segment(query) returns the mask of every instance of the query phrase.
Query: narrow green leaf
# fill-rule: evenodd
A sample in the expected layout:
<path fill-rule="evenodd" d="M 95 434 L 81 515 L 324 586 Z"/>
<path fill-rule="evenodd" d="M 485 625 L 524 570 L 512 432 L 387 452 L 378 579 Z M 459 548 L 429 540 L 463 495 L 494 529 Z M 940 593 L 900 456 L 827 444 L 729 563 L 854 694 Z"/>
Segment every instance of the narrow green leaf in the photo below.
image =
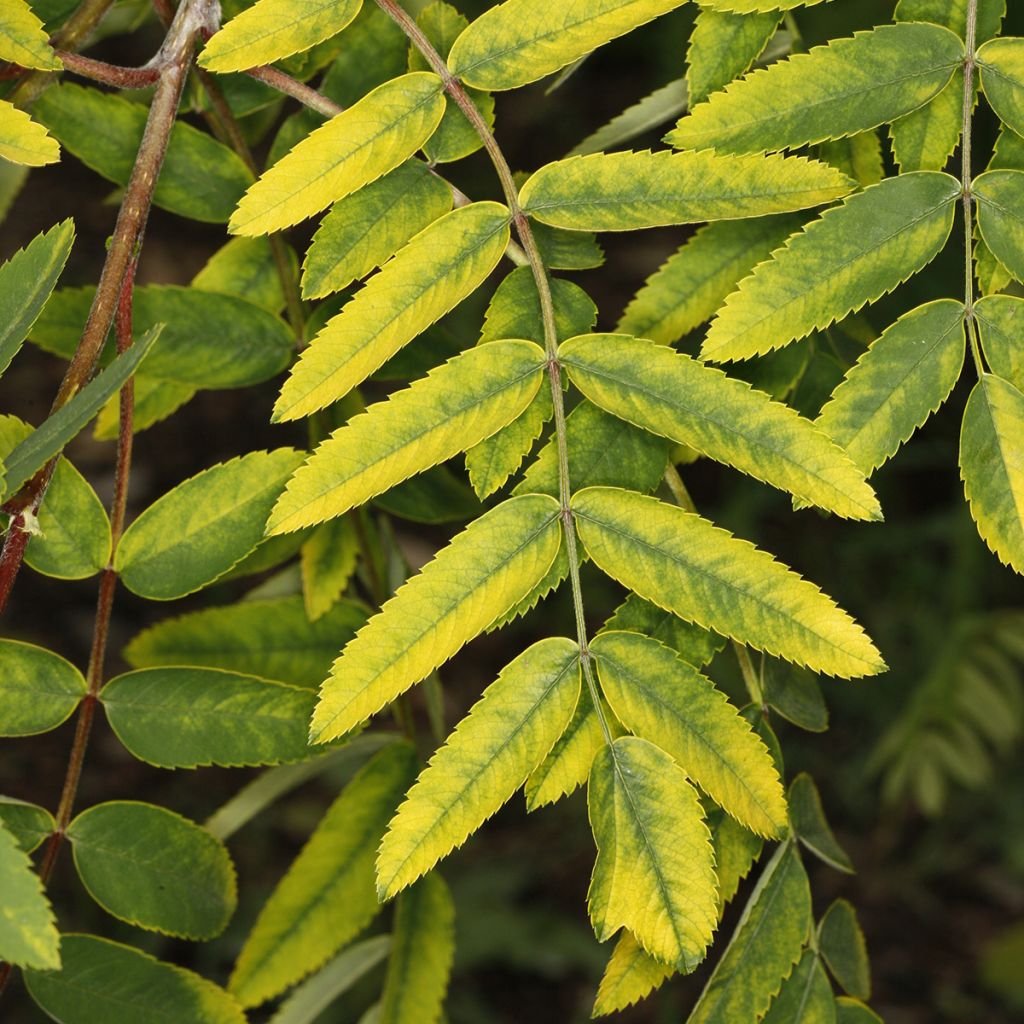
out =
<path fill-rule="evenodd" d="M 758 266 L 729 298 L 708 331 L 701 356 L 720 362 L 758 356 L 826 327 L 890 291 L 928 264 L 939 253 L 951 231 L 960 185 L 951 175 L 933 172 L 918 172 L 887 179 L 848 198 L 842 205 L 829 210 L 788 241 L 770 260 Z"/>
<path fill-rule="evenodd" d="M 129 349 L 116 358 L 68 401 L 14 448 L 5 460 L 7 494 L 12 495 L 51 459 L 58 455 L 64 447 L 96 414 L 109 397 L 119 390 L 145 358 L 159 336 L 162 325 L 158 325 L 133 343 Z"/>
<path fill-rule="evenodd" d="M 833 902 L 820 922 L 818 929 L 818 942 L 821 953 L 830 970 L 837 981 L 848 994 L 865 1001 L 871 997 L 870 966 L 864 936 L 860 928 L 854 907 L 843 898 Z"/>
<path fill-rule="evenodd" d="M 980 79 L 986 98 L 1002 122 L 1019 134 L 1024 135 L 1024 38 L 1001 38 L 989 40 L 977 50 L 976 58 L 980 71 Z"/>
<path fill-rule="evenodd" d="M 1024 201 L 1024 171 L 1012 170 L 991 170 L 985 172 L 973 181 L 972 191 L 977 203 L 978 225 L 982 238 L 1003 266 L 1018 280 L 1024 279 L 1024 216 L 1021 212 Z"/>
<path fill-rule="evenodd" d="M 415 474 L 443 462 L 490 436 L 525 410 L 539 390 L 544 376 L 545 352 L 531 341 L 493 341 L 462 353 L 405 389 L 348 421 L 319 446 L 306 463 L 293 475 L 266 524 L 270 534 L 287 532 L 340 516 Z"/>
<path fill-rule="evenodd" d="M 763 871 L 726 948 L 709 979 L 687 1024 L 736 1024 L 740 1021 L 755 1021 L 761 1018 L 799 957 L 811 926 L 811 896 L 807 877 L 794 844 L 787 842 L 780 845 L 772 859 Z"/>
<path fill-rule="evenodd" d="M 698 669 L 710 662 L 725 645 L 725 639 L 701 627 L 682 619 L 635 594 L 630 594 L 603 625 L 602 632 L 618 630 L 643 634 L 674 650 L 685 662 Z"/>
<path fill-rule="evenodd" d="M 64 936 L 61 944 L 62 968 L 59 972 L 26 971 L 26 986 L 33 1000 L 55 1020 L 67 1024 L 102 1024 L 123 1020 L 138 1024 L 165 1024 L 169 1020 L 201 1024 L 245 1024 L 245 1017 L 235 1000 L 219 987 L 195 973 L 159 960 L 134 948 L 94 936 L 75 934 Z"/>
<path fill-rule="evenodd" d="M 33 735 L 54 729 L 70 717 L 87 691 L 86 680 L 75 666 L 55 653 L 35 645 L 3 638 L 0 642 L 0 735 L 9 736 Z"/>
<path fill-rule="evenodd" d="M 97 903 L 114 916 L 145 929 L 194 940 L 210 939 L 222 932 L 234 911 L 237 899 L 235 870 L 225 846 L 193 822 L 160 806 L 132 801 L 112 801 L 94 806 L 78 815 L 68 827 L 67 834 L 73 848 L 75 867 L 83 884 Z"/>
<path fill-rule="evenodd" d="M 1010 383 L 993 374 L 985 373 L 974 387 L 965 409 L 960 442 L 960 470 L 972 514 L 982 538 L 1002 562 L 1024 575 L 1024 394 Z"/>
<path fill-rule="evenodd" d="M 33 112 L 73 155 L 101 176 L 122 187 L 128 183 L 145 126 L 147 107 L 112 93 L 67 83 L 49 87 L 34 103 Z M 249 168 L 233 150 L 181 120 L 174 124 L 153 199 L 154 205 L 195 220 L 217 223 L 226 222 L 244 190 L 254 180 Z M 96 131 L 94 125 L 103 125 L 103 131 Z"/>
<path fill-rule="evenodd" d="M 56 139 L 51 136 L 43 125 L 32 119 L 29 115 L 6 100 L 0 99 L 0 158 L 17 165 L 28 166 L 43 166 L 60 160 L 60 148 Z"/>
<path fill-rule="evenodd" d="M 0 957 L 9 964 L 33 968 L 50 969 L 60 967 L 60 940 L 53 912 L 44 892 L 43 886 L 38 876 L 34 873 L 30 859 L 4 821 L 0 820 L 0 889 L 3 893 L 3 912 L 0 916 Z"/>
<path fill-rule="evenodd" d="M 509 213 L 505 206 L 485 201 L 452 211 L 415 236 L 318 334 L 294 366 L 274 409 L 275 422 L 300 418 L 346 395 L 405 345 L 476 290 L 493 269 L 507 246 L 509 235 Z"/>
<path fill-rule="evenodd" d="M 563 342 L 558 353 L 572 380 L 587 397 L 607 411 L 639 427 L 665 437 L 838 514 L 855 519 L 881 519 L 881 508 L 860 472 L 830 438 L 787 406 L 712 367 L 656 343 L 619 335 L 589 335 Z"/>
<path fill-rule="evenodd" d="M 896 119 L 923 105 L 945 87 L 964 54 L 964 42 L 941 26 L 918 23 L 883 25 L 847 38 L 841 38 L 752 73 L 692 109 L 665 139 L 678 149 L 715 149 L 721 152 L 748 153 L 794 148 L 859 133 Z"/>
<path fill-rule="evenodd" d="M 821 688 L 814 674 L 798 669 L 787 669 L 780 671 L 773 668 L 766 672 L 764 677 L 765 699 L 768 705 L 786 720 L 802 729 L 812 732 L 823 732 L 827 730 L 829 721 L 828 709 L 821 692 Z"/>
<path fill-rule="evenodd" d="M 309 246 L 303 263 L 302 292 L 305 299 L 318 298 L 342 290 L 383 264 L 414 236 L 452 209 L 451 188 L 418 160 L 407 160 L 388 174 L 336 203 L 324 217 Z"/>
<path fill-rule="evenodd" d="M 683 617 L 727 636 L 827 674 L 851 678 L 882 672 L 884 665 L 876 649 L 857 624 L 817 588 L 765 553 L 696 515 L 652 498 L 613 488 L 590 488 L 573 496 L 574 516 L 586 551 L 598 566 L 634 592 Z"/>
<path fill-rule="evenodd" d="M 513 89 L 537 80 L 561 69 L 606 43 L 661 15 L 681 6 L 682 0 L 590 0 L 585 4 L 552 5 L 545 0 L 505 0 L 482 15 L 465 30 L 452 48 L 448 61 L 452 73 L 474 87 L 495 90 Z"/>
<path fill-rule="evenodd" d="M 792 781 L 788 793 L 788 800 L 791 826 L 794 833 L 810 851 L 834 868 L 845 873 L 853 873 L 854 869 L 850 858 L 838 843 L 827 821 L 817 788 L 811 776 L 802 772 Z"/>
<path fill-rule="evenodd" d="M 304 454 L 288 447 L 269 451 L 254 452 L 207 469 L 174 488 L 147 508 L 126 531 L 116 551 L 115 567 L 123 583 L 135 594 L 154 600 L 172 600 L 198 590 L 220 577 L 254 549 L 264 536 L 264 523 L 288 478 L 301 462 Z"/>
<path fill-rule="evenodd" d="M 738 219 L 804 209 L 838 199 L 850 192 L 852 182 L 830 166 L 801 157 L 720 155 L 714 152 L 677 153 L 640 151 L 573 157 L 546 165 L 532 175 L 520 191 L 520 201 L 525 212 L 546 224 L 573 230 L 598 231 L 625 231 L 667 225 Z"/>
<path fill-rule="evenodd" d="M 644 998 L 659 987 L 676 972 L 675 966 L 663 963 L 650 956 L 628 930 L 622 930 L 602 977 L 592 1012 L 593 1017 L 603 1016 L 623 1010 Z"/>
<path fill-rule="evenodd" d="M 1015 386 L 1019 390 L 1024 390 L 1024 346 L 1020 345 L 1024 333 L 1024 300 L 1014 296 L 995 295 L 982 298 L 975 304 L 974 311 L 985 356 L 993 372 Z"/>
<path fill-rule="evenodd" d="M 944 298 L 919 307 L 904 315 L 875 340 L 849 371 L 819 415 L 816 425 L 845 449 L 860 468 L 867 474 L 885 463 L 949 396 L 962 371 L 966 342 L 963 303 Z"/>
<path fill-rule="evenodd" d="M 700 803 L 686 776 L 668 754 L 644 739 L 623 736 L 599 751 L 591 771 L 588 792 L 589 815 L 598 851 L 588 896 L 589 913 L 599 941 L 603 941 L 623 927 L 632 932 L 645 951 L 665 963 L 701 961 L 717 924 L 717 887 L 712 850 Z"/>
<path fill-rule="evenodd" d="M 765 1024 L 835 1024 L 836 1018 L 835 1001 L 830 983 L 819 958 L 812 949 L 806 949 L 793 971 L 783 983 L 767 1014 L 763 1019 Z"/>
<path fill-rule="evenodd" d="M 199 58 L 199 64 L 211 71 L 222 73 L 242 70 L 273 62 L 308 49 L 340 32 L 359 12 L 363 0 L 304 0 L 297 4 L 292 0 L 259 0 L 233 18 L 207 42 Z"/>
<path fill-rule="evenodd" d="M 430 870 L 441 859 L 462 844 L 524 784 L 531 773 L 536 770 L 569 723 L 580 694 L 579 648 L 576 643 L 560 637 L 539 641 L 508 665 L 431 759 L 396 814 L 383 841 L 377 863 L 377 885 L 381 898 L 390 898 Z"/>
<path fill-rule="evenodd" d="M 664 345 L 675 342 L 712 317 L 739 282 L 802 225 L 797 217 L 777 216 L 745 220 L 715 222 L 700 228 L 649 278 L 628 305 L 616 328 L 616 332 L 646 338 Z"/>
<path fill-rule="evenodd" d="M 562 540 L 557 501 L 544 495 L 528 495 L 508 500 L 476 520 L 394 595 L 348 644 L 323 685 L 311 727 L 312 741 L 324 742 L 347 733 L 426 676 L 526 596 L 552 565 Z"/>
<path fill-rule="evenodd" d="M 73 220 L 67 219 L 35 238 L 0 267 L 0 374 L 7 369 L 49 297 L 69 256 L 75 233 Z M 3 28 L 0 24 L 0 42 L 3 37 Z"/>
<path fill-rule="evenodd" d="M 782 15 L 779 10 L 743 16 L 704 8 L 697 15 L 687 52 L 687 78 L 690 105 L 696 105 L 746 72 L 763 51 L 779 25 Z"/>
<path fill-rule="evenodd" d="M 712 683 L 666 647 L 637 633 L 604 631 L 590 645 L 597 660 L 602 690 L 616 716 L 630 732 L 649 740 L 668 753 L 699 786 L 736 819 L 758 834 L 776 838 L 787 828 L 786 809 L 781 783 L 768 751 L 738 712 Z"/>
<path fill-rule="evenodd" d="M 379 910 L 373 882 L 374 855 L 388 821 L 415 771 L 415 753 L 408 744 L 391 744 L 366 764 L 329 808 L 317 828 L 265 904 L 242 949 L 228 985 L 244 1006 L 257 1006 L 314 971 L 362 931 Z"/>
<path fill-rule="evenodd" d="M 13 798 L 0 796 L 0 823 L 15 839 L 18 845 L 26 854 L 31 853 L 55 831 L 55 820 L 52 814 L 43 807 Z"/>
<path fill-rule="evenodd" d="M 440 1017 L 453 961 L 455 945 L 455 907 L 447 886 L 438 873 L 434 872 L 423 878 L 399 898 L 395 919 L 393 946 L 381 1001 L 380 1024 L 436 1024 Z"/>
<path fill-rule="evenodd" d="M 355 571 L 360 550 L 357 532 L 352 517 L 344 517 L 325 524 L 317 529 L 303 545 L 301 551 L 301 566 L 304 602 L 308 619 L 313 622 L 325 615 L 337 604 Z"/>
<path fill-rule="evenodd" d="M 249 236 L 265 234 L 299 223 L 398 167 L 418 150 L 438 126 L 445 106 L 441 80 L 433 73 L 417 72 L 385 83 L 311 133 L 262 175 L 246 192 L 229 222 L 229 232 Z"/>
<path fill-rule="evenodd" d="M 60 70 L 64 66 L 50 45 L 43 23 L 25 0 L 6 0 L 0 12 L 0 59 L 22 67 L 48 71 Z"/>
<path fill-rule="evenodd" d="M 652 92 L 589 135 L 569 152 L 567 156 L 580 156 L 613 150 L 675 119 L 688 108 L 688 89 L 685 79 L 679 79 L 668 83 Z"/>
<path fill-rule="evenodd" d="M 144 669 L 118 676 L 103 688 L 100 698 L 112 728 L 125 747 L 137 758 L 162 768 L 193 768 L 214 764 L 227 767 L 269 765 L 304 759 L 313 753 L 307 742 L 308 720 L 315 702 L 311 691 L 264 679 L 211 668 L 171 667 Z"/>

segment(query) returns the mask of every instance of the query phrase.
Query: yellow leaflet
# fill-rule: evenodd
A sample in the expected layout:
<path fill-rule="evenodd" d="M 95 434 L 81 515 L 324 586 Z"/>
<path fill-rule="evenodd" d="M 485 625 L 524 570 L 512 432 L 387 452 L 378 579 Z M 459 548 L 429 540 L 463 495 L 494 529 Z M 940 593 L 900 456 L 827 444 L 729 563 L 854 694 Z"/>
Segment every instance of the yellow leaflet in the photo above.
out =
<path fill-rule="evenodd" d="M 32 166 L 41 166 L 60 160 L 60 150 L 57 142 L 44 127 L 31 119 L 28 115 L 5 100 L 0 100 L 0 157 L 17 164 Z"/>
<path fill-rule="evenodd" d="M 23 67 L 41 70 L 60 70 L 63 64 L 51 48 L 42 22 L 24 0 L 4 0 L 0 5 L 0 61 L 8 61 Z"/>

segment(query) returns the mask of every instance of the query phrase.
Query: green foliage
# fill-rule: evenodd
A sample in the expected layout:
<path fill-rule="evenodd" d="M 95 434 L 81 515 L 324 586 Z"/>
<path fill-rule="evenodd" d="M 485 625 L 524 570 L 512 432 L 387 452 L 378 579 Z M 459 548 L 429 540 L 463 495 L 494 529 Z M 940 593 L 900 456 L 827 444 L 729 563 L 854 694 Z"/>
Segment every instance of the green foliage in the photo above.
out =
<path fill-rule="evenodd" d="M 60 967 L 60 941 L 53 914 L 38 876 L 34 873 L 28 856 L 4 823 L 0 821 L 0 881 L 4 895 L 4 913 L 0 921 L 0 955 L 9 963 L 33 968 L 50 969 Z"/>
<path fill-rule="evenodd" d="M 857 920 L 856 911 L 848 901 L 839 899 L 831 905 L 819 923 L 818 932 L 818 942 L 821 954 L 838 983 L 851 995 L 865 1000 L 871 997 L 870 969 L 864 937 Z"/>
<path fill-rule="evenodd" d="M 49 650 L 22 642 L 4 639 L 0 641 L 0 706 L 3 712 L 0 716 L 0 728 L 4 736 L 26 736 L 54 729 L 71 715 L 87 691 L 86 680 L 72 664 Z"/>

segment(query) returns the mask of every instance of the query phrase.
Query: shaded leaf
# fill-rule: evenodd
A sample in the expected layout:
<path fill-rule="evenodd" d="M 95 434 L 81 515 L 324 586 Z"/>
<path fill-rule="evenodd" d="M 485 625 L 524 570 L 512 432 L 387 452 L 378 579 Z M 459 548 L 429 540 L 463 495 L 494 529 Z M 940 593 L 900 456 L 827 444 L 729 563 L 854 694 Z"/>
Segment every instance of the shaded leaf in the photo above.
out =
<path fill-rule="evenodd" d="M 848 994 L 863 1000 L 869 999 L 871 995 L 870 969 L 865 940 L 859 925 L 854 907 L 846 900 L 840 899 L 833 902 L 819 924 L 818 933 L 818 943 L 823 957 L 837 981 Z"/>
<path fill-rule="evenodd" d="M 811 852 L 836 869 L 848 873 L 854 873 L 853 863 L 836 839 L 826 819 L 819 794 L 812 778 L 806 773 L 801 773 L 793 779 L 788 792 L 790 822 L 794 833 Z"/>

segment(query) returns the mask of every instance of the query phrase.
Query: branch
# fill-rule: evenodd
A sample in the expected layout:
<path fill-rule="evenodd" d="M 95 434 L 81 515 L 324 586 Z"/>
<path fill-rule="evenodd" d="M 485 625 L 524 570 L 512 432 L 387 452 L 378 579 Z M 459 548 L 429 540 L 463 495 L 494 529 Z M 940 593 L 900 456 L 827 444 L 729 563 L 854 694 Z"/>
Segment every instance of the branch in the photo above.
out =
<path fill-rule="evenodd" d="M 966 326 L 974 365 L 979 378 L 984 374 L 984 366 L 978 341 L 974 310 L 974 280 L 973 261 L 974 205 L 972 190 L 972 131 L 974 96 L 975 58 L 978 0 L 968 0 L 965 40 L 965 56 L 963 68 L 963 111 L 961 157 L 961 181 L 964 225 L 965 289 L 964 297 Z"/>

